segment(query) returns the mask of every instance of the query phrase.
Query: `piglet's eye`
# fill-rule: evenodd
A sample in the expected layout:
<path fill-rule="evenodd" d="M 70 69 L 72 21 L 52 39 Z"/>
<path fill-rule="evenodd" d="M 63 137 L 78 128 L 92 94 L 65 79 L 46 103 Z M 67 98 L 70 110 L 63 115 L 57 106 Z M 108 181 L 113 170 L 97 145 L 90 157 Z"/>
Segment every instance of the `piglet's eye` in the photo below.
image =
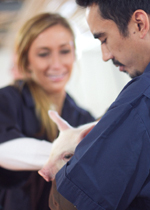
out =
<path fill-rule="evenodd" d="M 72 154 L 67 154 L 63 157 L 68 160 L 74 155 Z"/>

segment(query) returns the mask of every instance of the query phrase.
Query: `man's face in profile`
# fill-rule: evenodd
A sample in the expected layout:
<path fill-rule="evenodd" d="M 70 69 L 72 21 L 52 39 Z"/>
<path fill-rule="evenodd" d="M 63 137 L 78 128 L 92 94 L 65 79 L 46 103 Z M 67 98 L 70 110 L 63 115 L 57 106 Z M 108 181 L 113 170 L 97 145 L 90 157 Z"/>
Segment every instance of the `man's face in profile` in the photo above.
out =
<path fill-rule="evenodd" d="M 88 8 L 87 15 L 87 21 L 89 25 L 91 31 L 95 38 L 99 39 L 101 43 L 102 56 L 104 61 L 112 60 L 114 65 L 118 67 L 120 71 L 128 73 L 132 78 L 141 75 L 147 65 L 143 65 L 143 63 L 141 53 L 139 46 L 139 36 L 136 35 L 136 33 L 133 33 L 135 24 L 133 24 L 131 20 L 128 26 L 128 34 L 127 36 L 123 36 L 120 32 L 115 22 L 109 19 L 104 19 L 101 17 L 98 5 L 93 4 L 93 5 Z"/>

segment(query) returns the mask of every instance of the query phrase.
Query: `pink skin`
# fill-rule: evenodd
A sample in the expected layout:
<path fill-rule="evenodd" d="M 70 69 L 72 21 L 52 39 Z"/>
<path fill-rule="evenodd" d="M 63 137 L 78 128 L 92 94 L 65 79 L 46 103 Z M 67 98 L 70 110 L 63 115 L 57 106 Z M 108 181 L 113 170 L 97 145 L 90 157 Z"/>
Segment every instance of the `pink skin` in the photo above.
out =
<path fill-rule="evenodd" d="M 51 150 L 48 162 L 44 165 L 42 169 L 37 172 L 48 182 L 52 180 L 54 180 L 56 174 L 71 158 L 74 154 L 75 149 L 78 144 L 92 129 L 97 123 L 98 122 L 94 122 L 90 123 L 80 126 L 77 128 L 75 128 L 71 126 L 56 113 L 58 112 L 53 111 L 49 111 L 49 114 L 52 120 L 57 124 L 58 128 L 60 131 L 60 133 L 58 137 L 54 142 Z"/>
<path fill-rule="evenodd" d="M 46 93 L 50 95 L 57 94 L 63 95 L 65 91 L 65 87 L 71 75 L 75 58 L 75 51 L 74 47 L 72 34 L 63 26 L 58 24 L 48 28 L 39 34 L 32 43 L 29 49 L 28 56 L 28 69 L 29 71 L 27 75 L 43 89 Z"/>
<path fill-rule="evenodd" d="M 101 43 L 102 59 L 105 61 L 112 60 L 114 64 L 119 67 L 119 70 L 125 72 L 129 74 L 131 78 L 133 78 L 143 73 L 144 69 L 145 69 L 149 62 L 149 53 L 145 50 L 149 50 L 149 39 L 146 37 L 149 37 L 149 16 L 142 10 L 136 10 L 133 14 L 128 24 L 128 35 L 126 36 L 122 35 L 118 27 L 114 21 L 109 19 L 105 19 L 100 15 L 99 8 L 98 4 L 92 4 L 87 11 L 87 20 L 90 30 L 96 39 L 97 38 Z"/>

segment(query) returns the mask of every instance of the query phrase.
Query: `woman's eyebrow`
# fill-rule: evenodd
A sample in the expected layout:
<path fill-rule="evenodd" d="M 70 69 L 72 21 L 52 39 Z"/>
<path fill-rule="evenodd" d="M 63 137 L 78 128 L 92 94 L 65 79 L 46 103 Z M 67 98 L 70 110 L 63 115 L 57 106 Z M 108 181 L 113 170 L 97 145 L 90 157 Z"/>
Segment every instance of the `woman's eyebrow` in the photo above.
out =
<path fill-rule="evenodd" d="M 50 50 L 49 49 L 48 47 L 41 46 L 43 47 L 38 47 L 38 49 Z"/>
<path fill-rule="evenodd" d="M 68 43 L 64 43 L 60 45 L 61 47 L 69 45 L 70 47 L 70 42 L 66 42 Z"/>

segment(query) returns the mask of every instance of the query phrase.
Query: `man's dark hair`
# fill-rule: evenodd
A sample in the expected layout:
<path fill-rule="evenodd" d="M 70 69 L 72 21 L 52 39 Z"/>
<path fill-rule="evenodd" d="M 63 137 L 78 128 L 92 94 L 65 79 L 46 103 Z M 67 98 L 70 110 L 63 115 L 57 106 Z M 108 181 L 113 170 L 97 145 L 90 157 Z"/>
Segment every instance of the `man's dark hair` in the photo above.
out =
<path fill-rule="evenodd" d="M 121 34 L 125 36 L 129 35 L 128 34 L 128 24 L 130 20 L 132 15 L 137 9 L 141 9 L 145 11 L 148 14 L 150 14 L 150 0 L 76 0 L 76 3 L 79 5 L 83 7 L 87 7 L 93 5 L 91 4 L 95 4 L 99 6 L 99 9 L 101 17 L 105 19 L 110 19 L 114 21 L 118 27 Z"/>

